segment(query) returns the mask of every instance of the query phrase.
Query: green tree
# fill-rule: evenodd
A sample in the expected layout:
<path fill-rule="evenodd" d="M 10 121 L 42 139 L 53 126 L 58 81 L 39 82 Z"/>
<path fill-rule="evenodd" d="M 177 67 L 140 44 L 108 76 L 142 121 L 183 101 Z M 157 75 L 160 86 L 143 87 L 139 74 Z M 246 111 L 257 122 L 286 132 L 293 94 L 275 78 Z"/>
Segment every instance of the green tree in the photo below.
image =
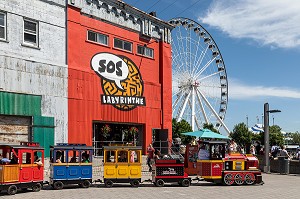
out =
<path fill-rule="evenodd" d="M 216 133 L 220 134 L 220 132 L 219 131 L 215 129 L 213 124 L 204 123 L 203 125 L 203 129 L 208 129 Z"/>
<path fill-rule="evenodd" d="M 278 125 L 274 125 L 269 127 L 269 142 L 270 146 L 275 145 L 280 146 L 284 144 L 284 137 L 282 133 L 281 134 L 281 129 Z M 261 143 L 264 143 L 264 132 L 261 132 L 259 136 L 260 138 Z"/>
<path fill-rule="evenodd" d="M 284 144 L 284 137 L 282 133 L 281 132 L 281 128 L 277 125 L 272 125 L 274 126 L 270 126 L 269 129 L 270 145 L 276 144 L 276 145 L 280 146 Z"/>
<path fill-rule="evenodd" d="M 294 132 L 296 133 L 293 133 L 291 137 L 293 138 L 293 143 L 296 144 L 300 144 L 300 133 L 298 132 Z"/>
<path fill-rule="evenodd" d="M 183 134 L 181 133 L 189 132 L 193 131 L 189 123 L 183 119 L 179 122 L 175 121 L 177 120 L 173 118 L 172 121 L 172 134 L 173 138 L 179 137 L 180 138 L 181 138 L 183 144 L 187 144 L 191 142 L 192 138 L 192 136 L 181 135 Z"/>
<path fill-rule="evenodd" d="M 253 133 L 250 132 L 247 127 L 245 123 L 240 123 L 236 125 L 235 125 L 233 130 L 230 134 L 229 136 L 235 141 L 238 145 L 243 146 L 248 148 L 250 145 L 253 137 Z"/>

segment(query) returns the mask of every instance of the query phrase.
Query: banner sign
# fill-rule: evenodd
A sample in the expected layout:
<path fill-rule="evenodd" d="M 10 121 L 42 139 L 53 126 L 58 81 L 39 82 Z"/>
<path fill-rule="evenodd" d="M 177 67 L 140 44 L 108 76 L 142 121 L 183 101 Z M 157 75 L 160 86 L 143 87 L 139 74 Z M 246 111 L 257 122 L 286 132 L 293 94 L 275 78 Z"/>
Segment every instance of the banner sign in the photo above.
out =
<path fill-rule="evenodd" d="M 142 78 L 139 70 L 133 61 L 128 58 L 124 56 L 111 54 L 112 53 L 97 53 L 91 60 L 91 67 L 95 72 L 101 79 L 102 89 L 104 94 L 100 96 L 102 104 L 109 104 L 120 110 L 127 111 L 131 110 L 139 106 L 145 106 L 146 104 L 145 98 L 143 96 L 144 86 Z"/>

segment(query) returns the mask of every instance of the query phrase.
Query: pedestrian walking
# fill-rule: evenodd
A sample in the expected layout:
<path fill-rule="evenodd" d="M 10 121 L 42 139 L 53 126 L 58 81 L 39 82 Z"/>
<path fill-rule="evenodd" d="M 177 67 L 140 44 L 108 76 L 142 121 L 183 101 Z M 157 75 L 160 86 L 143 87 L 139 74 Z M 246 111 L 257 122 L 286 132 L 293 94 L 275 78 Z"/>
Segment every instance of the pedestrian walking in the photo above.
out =
<path fill-rule="evenodd" d="M 147 160 L 147 164 L 149 168 L 149 172 L 153 171 L 152 170 L 152 164 L 155 150 L 152 145 L 153 144 L 149 144 L 149 146 L 147 148 L 147 154 L 148 152 Z"/>

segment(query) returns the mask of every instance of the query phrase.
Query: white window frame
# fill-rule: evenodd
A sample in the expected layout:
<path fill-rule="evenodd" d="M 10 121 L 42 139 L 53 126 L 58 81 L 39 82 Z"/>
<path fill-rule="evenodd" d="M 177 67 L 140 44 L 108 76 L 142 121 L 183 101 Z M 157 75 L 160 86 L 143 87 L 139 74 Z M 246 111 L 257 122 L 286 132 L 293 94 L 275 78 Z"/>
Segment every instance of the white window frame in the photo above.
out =
<path fill-rule="evenodd" d="M 37 21 L 26 18 L 24 18 L 23 21 L 23 44 L 28 45 L 26 46 L 39 47 L 39 22 Z M 35 23 L 36 25 L 36 31 L 35 33 L 27 31 L 25 31 L 25 21 L 27 21 L 31 23 Z M 36 43 L 29 42 L 25 41 L 25 33 L 28 34 L 30 34 L 36 36 Z"/>
<path fill-rule="evenodd" d="M 87 30 L 87 40 L 93 42 L 103 45 L 108 46 L 109 44 L 109 36 L 107 35 L 96 32 L 95 31 Z M 99 41 L 98 42 L 98 38 L 99 34 L 101 36 L 107 37 L 106 38 L 107 43 L 103 43 Z M 95 34 L 96 34 L 96 41 L 90 40 L 89 39 L 89 32 L 91 32 Z"/>
<path fill-rule="evenodd" d="M 7 39 L 7 14 L 5 12 L 1 12 L 0 10 L 0 14 L 4 15 L 4 25 L 0 25 L 1 28 L 4 28 L 4 38 L 0 38 L 0 40 L 2 40 L 6 41 Z"/>
<path fill-rule="evenodd" d="M 114 38 L 114 48 L 120 49 L 128 52 L 132 52 L 133 50 L 133 43 L 131 42 L 126 41 L 118 38 Z M 115 44 L 115 40 L 118 40 L 122 42 L 122 47 L 120 48 L 121 47 L 116 47 Z M 131 50 L 128 50 L 124 48 L 124 44 L 127 43 L 131 45 Z"/>
<path fill-rule="evenodd" d="M 154 58 L 154 49 L 144 46 L 140 45 L 137 45 L 137 54 L 147 57 L 152 58 Z M 139 47 L 143 48 L 143 53 L 139 53 L 138 48 L 139 50 Z M 147 50 L 150 51 L 152 51 L 152 55 L 148 55 Z"/>

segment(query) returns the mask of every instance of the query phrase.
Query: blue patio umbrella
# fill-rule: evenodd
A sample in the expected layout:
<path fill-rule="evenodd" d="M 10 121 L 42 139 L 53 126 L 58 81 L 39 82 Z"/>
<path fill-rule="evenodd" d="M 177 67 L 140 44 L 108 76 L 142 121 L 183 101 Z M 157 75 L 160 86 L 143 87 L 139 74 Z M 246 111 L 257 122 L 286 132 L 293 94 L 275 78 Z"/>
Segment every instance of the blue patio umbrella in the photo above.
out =
<path fill-rule="evenodd" d="M 226 139 L 230 139 L 229 137 L 216 133 L 208 129 L 202 129 L 202 130 L 191 132 L 181 133 L 184 135 L 193 136 L 201 138 L 209 138 Z"/>

